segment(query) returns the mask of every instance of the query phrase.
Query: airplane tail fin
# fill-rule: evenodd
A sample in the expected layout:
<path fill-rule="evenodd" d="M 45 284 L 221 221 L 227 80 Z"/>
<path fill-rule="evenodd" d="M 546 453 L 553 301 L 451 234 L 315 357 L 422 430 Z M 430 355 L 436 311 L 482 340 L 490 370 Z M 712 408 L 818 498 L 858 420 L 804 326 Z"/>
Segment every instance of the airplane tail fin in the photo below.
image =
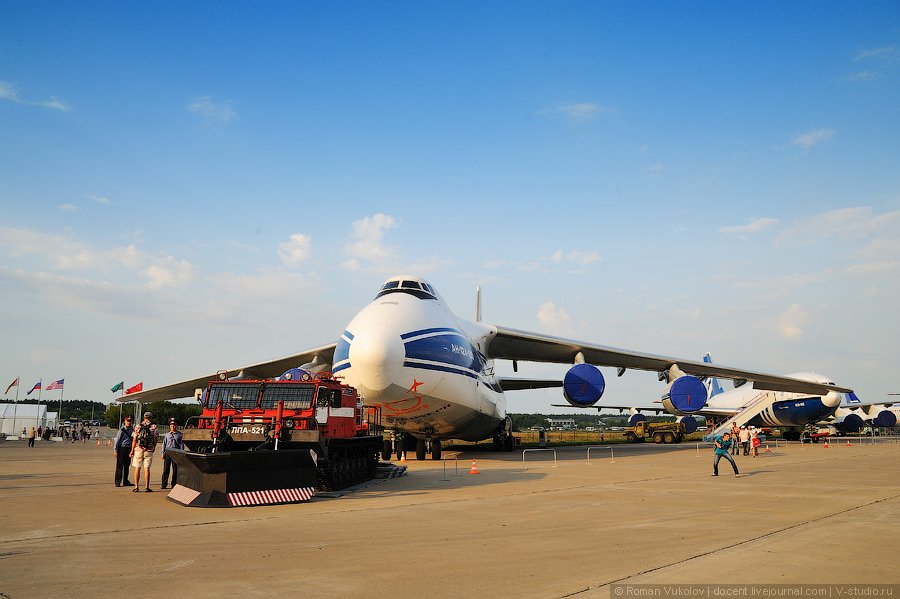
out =
<path fill-rule="evenodd" d="M 480 286 L 476 286 L 476 297 L 474 317 L 474 322 L 481 322 L 482 320 L 481 292 Z"/>
<path fill-rule="evenodd" d="M 709 377 L 706 382 L 707 392 L 707 397 L 710 398 L 725 391 L 724 390 L 716 377 Z M 711 355 L 708 351 L 703 357 L 703 363 L 712 363 Z"/>

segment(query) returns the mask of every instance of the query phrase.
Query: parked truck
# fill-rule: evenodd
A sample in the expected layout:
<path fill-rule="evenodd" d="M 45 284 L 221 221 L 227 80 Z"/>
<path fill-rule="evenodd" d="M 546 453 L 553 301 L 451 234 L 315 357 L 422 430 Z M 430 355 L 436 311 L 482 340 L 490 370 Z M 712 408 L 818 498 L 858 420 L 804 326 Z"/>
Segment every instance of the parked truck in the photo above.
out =
<path fill-rule="evenodd" d="M 667 443 L 678 443 L 682 442 L 686 433 L 684 425 L 679 422 L 653 422 L 639 421 L 633 426 L 627 427 L 624 434 L 627 441 L 632 443 L 637 442 L 644 442 L 647 438 L 651 438 L 656 444 Z"/>
<path fill-rule="evenodd" d="M 379 408 L 365 406 L 356 389 L 341 382 L 326 372 L 311 374 L 300 369 L 291 369 L 276 380 L 230 380 L 224 372 L 198 396 L 202 409 L 201 415 L 190 419 L 182 433 L 186 449 L 166 451 L 178 467 L 177 483 L 169 497 L 185 505 L 204 506 L 247 505 L 250 500 L 259 503 L 282 503 L 305 500 L 317 491 L 339 489 L 375 476 L 383 443 Z"/>

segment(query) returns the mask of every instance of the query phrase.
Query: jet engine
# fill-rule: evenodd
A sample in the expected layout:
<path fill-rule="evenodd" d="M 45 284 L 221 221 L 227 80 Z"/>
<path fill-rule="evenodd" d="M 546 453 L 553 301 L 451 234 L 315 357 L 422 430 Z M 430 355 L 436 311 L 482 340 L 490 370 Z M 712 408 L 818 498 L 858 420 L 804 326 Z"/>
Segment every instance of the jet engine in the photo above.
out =
<path fill-rule="evenodd" d="M 278 378 L 278 380 L 284 380 L 307 381 L 311 379 L 312 377 L 311 373 L 306 369 L 294 367 L 281 374 Z"/>
<path fill-rule="evenodd" d="M 628 422 L 628 426 L 636 426 L 638 422 L 642 422 L 646 421 L 646 416 L 640 413 L 635 413 L 629 416 Z"/>
<path fill-rule="evenodd" d="M 873 424 L 878 427 L 892 427 L 896 425 L 897 421 L 897 417 L 892 411 L 886 410 L 880 410 L 873 420 Z"/>
<path fill-rule="evenodd" d="M 680 422 L 684 427 L 685 433 L 690 434 L 696 432 L 698 425 L 697 420 L 692 416 L 689 415 L 678 418 L 678 422 Z"/>
<path fill-rule="evenodd" d="M 563 385 L 564 396 L 568 403 L 574 406 L 581 407 L 592 406 L 598 402 L 605 390 L 605 381 L 603 375 L 597 367 L 584 363 L 579 363 L 570 368 L 564 376 Z"/>
<path fill-rule="evenodd" d="M 852 409 L 844 407 L 839 407 L 836 411 L 833 425 L 843 432 L 857 433 L 864 427 L 864 418 L 858 413 L 856 409 Z"/>
<path fill-rule="evenodd" d="M 699 378 L 689 375 L 682 375 L 670 383 L 662 397 L 662 402 L 667 411 L 674 414 L 689 414 L 699 411 L 705 406 L 707 398 L 707 391 L 705 386 Z"/>

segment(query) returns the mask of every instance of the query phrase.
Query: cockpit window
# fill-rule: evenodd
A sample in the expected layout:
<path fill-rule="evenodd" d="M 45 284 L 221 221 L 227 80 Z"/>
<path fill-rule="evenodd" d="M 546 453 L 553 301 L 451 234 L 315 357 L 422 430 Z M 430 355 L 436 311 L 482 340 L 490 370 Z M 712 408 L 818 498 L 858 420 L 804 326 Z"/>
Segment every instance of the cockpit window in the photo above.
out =
<path fill-rule="evenodd" d="M 435 293 L 432 287 L 426 283 L 422 283 L 412 280 L 403 280 L 401 281 L 393 280 L 384 283 L 380 291 L 376 297 L 377 298 L 390 293 L 406 293 L 415 296 L 420 299 L 431 300 L 436 300 Z"/>

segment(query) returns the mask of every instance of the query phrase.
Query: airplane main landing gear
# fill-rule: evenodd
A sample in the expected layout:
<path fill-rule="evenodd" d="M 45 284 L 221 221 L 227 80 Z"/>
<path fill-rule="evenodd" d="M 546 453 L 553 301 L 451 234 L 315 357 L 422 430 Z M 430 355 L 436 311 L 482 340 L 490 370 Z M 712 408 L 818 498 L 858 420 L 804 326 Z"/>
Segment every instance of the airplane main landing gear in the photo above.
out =
<path fill-rule="evenodd" d="M 499 429 L 493 438 L 492 445 L 494 451 L 501 451 L 510 452 L 514 450 L 514 439 L 512 435 L 512 424 L 511 419 L 508 415 L 504 420 Z"/>
<path fill-rule="evenodd" d="M 433 460 L 441 460 L 441 444 L 440 440 L 431 440 L 430 435 L 423 439 L 416 439 L 416 460 L 424 460 L 427 458 L 427 454 L 430 453 Z"/>

